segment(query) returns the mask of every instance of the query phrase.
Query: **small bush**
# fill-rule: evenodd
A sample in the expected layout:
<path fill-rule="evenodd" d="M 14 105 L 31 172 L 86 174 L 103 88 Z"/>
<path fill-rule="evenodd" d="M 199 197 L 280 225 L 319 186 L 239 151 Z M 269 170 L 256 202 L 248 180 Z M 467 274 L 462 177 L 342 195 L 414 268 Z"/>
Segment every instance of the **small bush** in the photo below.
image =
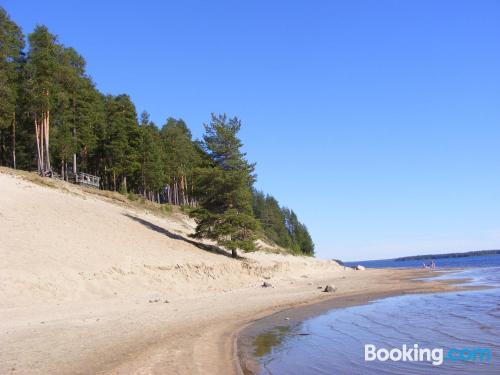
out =
<path fill-rule="evenodd" d="M 140 198 L 139 197 L 137 194 L 130 192 L 132 193 L 128 193 L 128 199 L 132 201 L 136 201 Z"/>
<path fill-rule="evenodd" d="M 122 182 L 119 187 L 118 192 L 123 195 L 126 195 L 127 194 L 127 190 L 126 185 Z"/>
<path fill-rule="evenodd" d="M 181 205 L 180 208 L 182 212 L 189 215 L 193 209 L 194 208 L 188 205 Z"/>

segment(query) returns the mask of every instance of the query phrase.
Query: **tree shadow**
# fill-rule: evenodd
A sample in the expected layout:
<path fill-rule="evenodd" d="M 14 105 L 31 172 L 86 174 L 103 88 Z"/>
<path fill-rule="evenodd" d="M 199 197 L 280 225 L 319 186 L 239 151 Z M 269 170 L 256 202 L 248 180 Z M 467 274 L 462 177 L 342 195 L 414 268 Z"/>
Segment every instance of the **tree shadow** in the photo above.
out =
<path fill-rule="evenodd" d="M 230 253 L 214 245 L 206 244 L 196 241 L 184 236 L 174 233 L 166 229 L 148 221 L 133 215 L 127 213 L 123 215 L 141 224 L 150 229 L 159 233 L 167 236 L 172 239 L 183 241 L 192 245 L 200 249 L 216 254 L 225 256 L 234 259 L 242 259 L 241 257 L 233 258 Z"/>

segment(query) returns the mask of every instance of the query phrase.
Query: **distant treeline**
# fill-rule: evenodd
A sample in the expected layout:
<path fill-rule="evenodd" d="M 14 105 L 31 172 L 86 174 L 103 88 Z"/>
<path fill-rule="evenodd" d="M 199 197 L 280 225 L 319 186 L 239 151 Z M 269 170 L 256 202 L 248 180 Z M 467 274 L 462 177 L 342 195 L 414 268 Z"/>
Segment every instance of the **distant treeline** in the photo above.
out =
<path fill-rule="evenodd" d="M 296 253 L 314 254 L 314 245 L 310 235 L 304 224 L 300 223 L 294 211 L 285 207 L 281 207 L 276 199 L 270 195 L 266 195 L 262 192 L 254 191 L 253 196 L 253 212 L 260 222 L 262 226 L 265 236 L 283 248 L 289 249 Z"/>
<path fill-rule="evenodd" d="M 500 254 L 500 250 L 481 250 L 477 251 L 473 251 L 460 253 L 438 254 L 430 254 L 426 255 L 410 256 L 406 257 L 396 258 L 395 261 L 419 260 L 424 259 L 436 259 L 453 258 L 457 258 L 477 256 L 481 256 L 498 255 Z"/>
<path fill-rule="evenodd" d="M 74 48 L 64 46 L 45 26 L 38 26 L 25 38 L 19 26 L 11 20 L 5 10 L 0 7 L 0 165 L 27 170 L 37 170 L 43 175 L 57 176 L 70 181 L 78 171 L 101 177 L 100 188 L 138 195 L 155 202 L 191 206 L 192 215 L 198 223 L 197 236 L 213 239 L 235 253 L 235 248 L 251 250 L 255 235 L 260 233 L 292 252 L 313 255 L 314 246 L 306 227 L 300 222 L 293 211 L 281 207 L 273 197 L 254 191 L 254 164 L 249 163 L 241 151 L 242 144 L 237 135 L 242 124 L 237 117 L 229 118 L 224 114 L 213 115 L 205 127 L 205 133 L 202 140 L 193 140 L 190 130 L 182 119 L 169 118 L 159 127 L 150 120 L 148 113 L 137 114 L 135 106 L 127 94 L 105 95 L 99 92 L 86 72 L 86 61 Z"/>

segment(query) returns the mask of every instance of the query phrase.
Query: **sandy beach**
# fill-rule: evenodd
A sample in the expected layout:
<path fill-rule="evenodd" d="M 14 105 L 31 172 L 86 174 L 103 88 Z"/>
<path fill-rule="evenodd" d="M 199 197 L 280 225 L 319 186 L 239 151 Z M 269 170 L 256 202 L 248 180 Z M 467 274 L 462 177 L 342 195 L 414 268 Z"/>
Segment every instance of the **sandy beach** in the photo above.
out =
<path fill-rule="evenodd" d="M 241 374 L 236 345 L 238 333 L 253 321 L 283 310 L 330 300 L 345 304 L 360 303 L 375 298 L 391 295 L 449 290 L 456 288 L 448 281 L 422 282 L 414 279 L 432 275 L 429 270 L 376 270 L 356 271 L 342 267 L 334 261 L 263 252 L 243 254 L 240 260 L 213 251 L 210 243 L 195 243 L 188 236 L 195 224 L 181 213 L 163 214 L 134 205 L 116 194 L 103 195 L 62 182 L 49 181 L 51 186 L 43 186 L 30 174 L 21 175 L 2 168 L 0 172 L 0 367 L 0 373 L 41 374 Z M 318 288 L 333 283 L 337 288 L 336 293 L 324 293 Z M 270 283 L 274 287 L 262 288 L 263 281 Z"/>

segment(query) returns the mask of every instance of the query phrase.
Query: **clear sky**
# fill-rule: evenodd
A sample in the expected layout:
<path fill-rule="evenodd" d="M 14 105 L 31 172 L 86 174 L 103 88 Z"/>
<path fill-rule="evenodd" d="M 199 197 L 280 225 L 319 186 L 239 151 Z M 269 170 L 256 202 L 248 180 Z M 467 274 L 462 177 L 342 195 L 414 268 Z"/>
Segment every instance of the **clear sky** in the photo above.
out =
<path fill-rule="evenodd" d="M 129 93 L 139 112 L 146 109 L 159 126 L 170 116 L 183 118 L 198 138 L 211 112 L 223 112 L 241 117 L 244 127 L 241 134 L 250 160 L 257 162 L 258 186 L 295 210 L 311 231 L 319 256 L 350 260 L 373 259 L 432 252 L 500 248 L 500 0 L 444 0 L 244 1 L 76 1 L 2 0 L 2 4 L 26 34 L 38 23 L 44 23 L 66 45 L 74 47 L 87 59 L 88 71 L 102 93 Z"/>

